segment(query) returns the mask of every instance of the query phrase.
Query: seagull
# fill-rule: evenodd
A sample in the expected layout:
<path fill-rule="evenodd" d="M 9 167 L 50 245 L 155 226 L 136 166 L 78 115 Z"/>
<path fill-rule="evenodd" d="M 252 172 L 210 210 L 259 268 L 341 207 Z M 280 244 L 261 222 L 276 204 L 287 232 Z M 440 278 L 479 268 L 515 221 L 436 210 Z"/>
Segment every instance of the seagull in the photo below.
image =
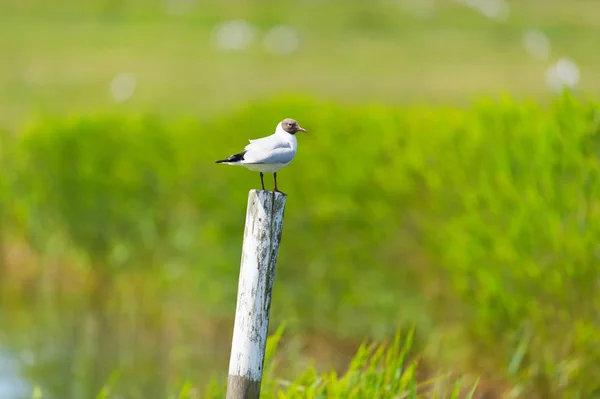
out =
<path fill-rule="evenodd" d="M 285 118 L 276 127 L 275 133 L 266 137 L 250 140 L 242 152 L 231 155 L 225 159 L 216 161 L 215 163 L 231 165 L 241 165 L 252 171 L 259 171 L 263 190 L 265 190 L 264 181 L 264 173 L 273 173 L 274 177 L 275 192 L 279 192 L 283 194 L 277 187 L 277 171 L 288 165 L 293 159 L 297 150 L 297 139 L 295 135 L 298 130 L 307 134 L 307 130 L 301 127 L 296 120 L 289 118 Z"/>

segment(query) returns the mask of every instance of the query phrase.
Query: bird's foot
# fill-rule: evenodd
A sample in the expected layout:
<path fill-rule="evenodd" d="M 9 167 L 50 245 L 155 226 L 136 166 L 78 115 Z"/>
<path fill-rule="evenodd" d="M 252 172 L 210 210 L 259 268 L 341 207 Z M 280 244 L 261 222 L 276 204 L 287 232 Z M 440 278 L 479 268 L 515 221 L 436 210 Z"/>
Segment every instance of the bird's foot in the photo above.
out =
<path fill-rule="evenodd" d="M 279 194 L 288 195 L 283 192 L 277 189 L 274 189 L 274 192 L 281 193 Z"/>

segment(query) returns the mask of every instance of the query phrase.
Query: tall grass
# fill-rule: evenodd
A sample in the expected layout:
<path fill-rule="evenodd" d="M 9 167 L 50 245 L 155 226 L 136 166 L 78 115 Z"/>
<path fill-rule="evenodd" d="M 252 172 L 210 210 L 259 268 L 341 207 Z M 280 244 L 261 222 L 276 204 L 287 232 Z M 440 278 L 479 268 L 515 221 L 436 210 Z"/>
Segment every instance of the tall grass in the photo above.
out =
<path fill-rule="evenodd" d="M 81 292 L 97 292 L 97 306 L 119 298 L 107 294 L 124 273 L 155 273 L 159 287 L 177 298 L 193 295 L 207 316 L 229 316 L 234 302 L 246 190 L 258 187 L 258 177 L 247 171 L 213 165 L 213 161 L 242 147 L 247 139 L 268 134 L 285 115 L 295 117 L 312 133 L 299 137 L 300 151 L 292 165 L 280 173 L 279 184 L 289 197 L 274 298 L 273 324 L 290 319 L 297 334 L 331 334 L 340 339 L 390 336 L 401 321 L 414 322 L 430 339 L 422 348 L 426 357 L 437 366 L 484 373 L 505 382 L 526 397 L 589 397 L 600 389 L 596 360 L 600 357 L 598 323 L 599 304 L 595 297 L 600 265 L 597 240 L 600 235 L 600 107 L 565 96 L 547 107 L 510 101 L 482 101 L 470 109 L 366 106 L 351 107 L 309 100 L 279 100 L 255 104 L 231 116 L 200 122 L 194 120 L 166 121 L 148 117 L 95 116 L 41 121 L 5 145 L 3 153 L 12 154 L 4 167 L 17 177 L 2 182 L 14 201 L 5 212 L 10 240 L 25 242 L 42 257 L 49 252 L 79 272 L 95 274 Z M 347 380 L 322 376 L 343 385 Z"/>
<path fill-rule="evenodd" d="M 360 346 L 345 372 L 338 376 L 335 372 L 318 373 L 313 367 L 309 367 L 293 381 L 287 381 L 276 378 L 276 364 L 274 357 L 283 330 L 280 328 L 268 341 L 266 362 L 269 366 L 264 377 L 260 397 L 270 397 L 282 399 L 303 398 L 309 399 L 326 398 L 413 398 L 463 398 L 468 399 L 472 398 L 477 387 L 476 383 L 466 384 L 455 378 L 444 376 L 421 382 L 418 381 L 418 361 L 410 359 L 413 333 L 412 329 L 404 336 L 397 332 L 390 343 L 370 344 L 364 343 Z M 221 398 L 225 395 L 219 384 L 212 384 L 206 392 L 207 398 Z M 180 398 L 185 398 L 187 393 L 185 387 Z"/>
<path fill-rule="evenodd" d="M 314 399 L 319 398 L 400 398 L 415 399 L 419 398 L 454 399 L 461 398 L 468 399 L 473 398 L 478 383 L 463 383 L 460 379 L 447 375 L 421 382 L 417 381 L 418 367 L 418 360 L 411 359 L 413 330 L 409 330 L 405 337 L 398 331 L 389 343 L 372 344 L 362 343 L 349 365 L 347 370 L 339 376 L 334 372 L 319 373 L 314 367 L 310 366 L 292 382 L 277 377 L 277 350 L 284 330 L 281 326 L 267 341 L 265 363 L 266 367 L 262 378 L 261 397 L 285 399 L 298 398 Z M 226 396 L 226 385 L 213 379 L 207 387 L 200 389 L 187 381 L 175 392 L 167 397 L 175 399 L 220 399 Z M 112 387 L 119 377 L 115 372 L 95 397 L 99 399 L 112 398 Z M 33 389 L 32 399 L 43 399 L 43 391 L 37 387 Z"/>

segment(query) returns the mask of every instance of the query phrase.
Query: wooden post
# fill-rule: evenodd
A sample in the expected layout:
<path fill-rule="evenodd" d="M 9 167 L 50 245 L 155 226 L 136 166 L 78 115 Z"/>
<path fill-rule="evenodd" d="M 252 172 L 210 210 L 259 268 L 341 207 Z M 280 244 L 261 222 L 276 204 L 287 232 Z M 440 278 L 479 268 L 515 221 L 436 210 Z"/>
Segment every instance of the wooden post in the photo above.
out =
<path fill-rule="evenodd" d="M 280 193 L 262 190 L 251 190 L 249 194 L 244 235 L 238 288 L 236 312 L 231 351 L 227 392 L 226 399 L 259 399 L 260 391 L 270 311 L 271 297 L 279 245 L 281 239 L 286 196 Z"/>

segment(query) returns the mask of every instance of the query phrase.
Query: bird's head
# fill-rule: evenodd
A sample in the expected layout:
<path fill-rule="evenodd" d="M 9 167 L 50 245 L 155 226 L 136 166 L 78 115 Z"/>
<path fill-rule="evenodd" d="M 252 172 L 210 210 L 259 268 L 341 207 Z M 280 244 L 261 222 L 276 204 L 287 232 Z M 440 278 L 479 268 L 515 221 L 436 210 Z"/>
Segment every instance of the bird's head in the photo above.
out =
<path fill-rule="evenodd" d="M 290 118 L 286 118 L 281 122 L 281 126 L 284 131 L 292 135 L 299 131 L 306 133 L 307 133 L 307 130 L 301 127 L 296 120 Z"/>

